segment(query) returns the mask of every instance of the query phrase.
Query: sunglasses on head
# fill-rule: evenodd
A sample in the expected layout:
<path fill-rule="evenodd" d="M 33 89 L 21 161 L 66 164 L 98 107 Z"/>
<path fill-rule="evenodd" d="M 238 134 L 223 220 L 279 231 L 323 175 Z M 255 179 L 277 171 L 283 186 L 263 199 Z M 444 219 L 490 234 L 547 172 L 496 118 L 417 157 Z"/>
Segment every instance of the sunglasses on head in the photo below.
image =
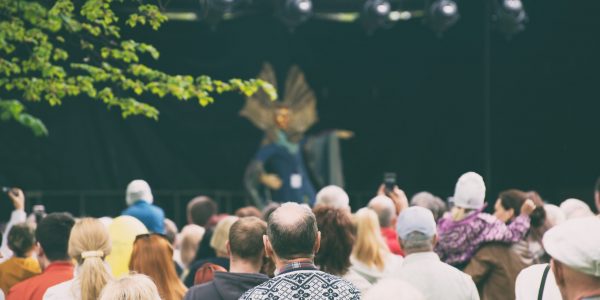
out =
<path fill-rule="evenodd" d="M 168 241 L 168 239 L 166 235 L 160 233 L 152 232 L 150 233 L 146 233 L 137 235 L 135 238 L 134 243 L 138 241 L 140 239 L 144 238 L 148 238 L 152 236 L 158 236 Z"/>

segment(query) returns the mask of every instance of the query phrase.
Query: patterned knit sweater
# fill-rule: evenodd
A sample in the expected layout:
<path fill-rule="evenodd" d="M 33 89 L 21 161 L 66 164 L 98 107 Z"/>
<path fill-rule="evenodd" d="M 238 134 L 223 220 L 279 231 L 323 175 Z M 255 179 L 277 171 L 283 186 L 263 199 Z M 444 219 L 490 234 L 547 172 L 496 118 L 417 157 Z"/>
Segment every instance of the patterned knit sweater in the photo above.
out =
<path fill-rule="evenodd" d="M 530 226 L 530 218 L 526 215 L 520 215 L 507 225 L 492 215 L 479 211 L 475 211 L 460 221 L 453 221 L 448 214 L 438 221 L 437 232 L 439 239 L 435 249 L 441 260 L 451 265 L 458 266 L 463 266 L 473 257 L 475 253 L 482 244 L 488 242 L 500 242 L 515 243 L 524 238 L 528 231 Z"/>
<path fill-rule="evenodd" d="M 301 270 L 281 274 L 249 290 L 238 299 L 243 300 L 249 299 L 256 300 L 260 299 L 279 300 L 332 300 L 336 299 L 351 300 L 360 300 L 360 291 L 353 285 L 349 282 L 336 276 L 319 271 L 313 270 Z"/>

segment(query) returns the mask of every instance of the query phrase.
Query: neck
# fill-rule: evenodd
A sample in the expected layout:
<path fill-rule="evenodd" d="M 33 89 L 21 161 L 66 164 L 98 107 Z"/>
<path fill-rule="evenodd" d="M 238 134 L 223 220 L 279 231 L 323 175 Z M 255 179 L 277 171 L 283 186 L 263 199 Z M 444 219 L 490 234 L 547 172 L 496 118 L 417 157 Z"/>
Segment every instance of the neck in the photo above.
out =
<path fill-rule="evenodd" d="M 299 258 L 291 259 L 281 259 L 278 257 L 274 257 L 275 264 L 277 269 L 281 269 L 287 265 L 296 262 L 304 262 L 309 261 L 312 263 L 314 263 L 314 261 L 312 257 Z"/>
<path fill-rule="evenodd" d="M 259 273 L 262 265 L 238 258 L 235 258 L 231 257 L 230 260 L 230 269 L 229 271 L 233 273 Z"/>

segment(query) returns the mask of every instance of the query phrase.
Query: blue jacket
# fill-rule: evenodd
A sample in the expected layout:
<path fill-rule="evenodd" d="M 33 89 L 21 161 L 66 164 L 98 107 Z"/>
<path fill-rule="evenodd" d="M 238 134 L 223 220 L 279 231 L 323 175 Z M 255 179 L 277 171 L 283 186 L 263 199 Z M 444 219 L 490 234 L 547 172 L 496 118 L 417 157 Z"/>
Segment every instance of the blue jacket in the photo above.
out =
<path fill-rule="evenodd" d="M 123 211 L 121 215 L 126 215 L 134 217 L 141 221 L 146 227 L 150 232 L 154 232 L 164 234 L 164 222 L 165 216 L 164 212 L 161 208 L 154 205 L 150 204 L 143 200 L 138 200 L 132 205 Z"/>

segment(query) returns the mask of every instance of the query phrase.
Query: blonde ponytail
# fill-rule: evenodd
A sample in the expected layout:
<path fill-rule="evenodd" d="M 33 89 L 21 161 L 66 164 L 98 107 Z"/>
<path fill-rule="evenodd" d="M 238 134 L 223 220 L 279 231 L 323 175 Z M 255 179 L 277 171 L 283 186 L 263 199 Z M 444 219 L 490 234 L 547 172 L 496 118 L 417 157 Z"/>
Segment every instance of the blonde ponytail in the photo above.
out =
<path fill-rule="evenodd" d="M 70 256 L 78 262 L 79 267 L 77 279 L 80 283 L 82 300 L 97 300 L 103 288 L 112 278 L 104 262 L 104 257 L 110 253 L 111 249 L 111 245 L 109 235 L 107 229 L 99 220 L 91 218 L 84 218 L 75 224 L 71 232 L 68 251 Z"/>

